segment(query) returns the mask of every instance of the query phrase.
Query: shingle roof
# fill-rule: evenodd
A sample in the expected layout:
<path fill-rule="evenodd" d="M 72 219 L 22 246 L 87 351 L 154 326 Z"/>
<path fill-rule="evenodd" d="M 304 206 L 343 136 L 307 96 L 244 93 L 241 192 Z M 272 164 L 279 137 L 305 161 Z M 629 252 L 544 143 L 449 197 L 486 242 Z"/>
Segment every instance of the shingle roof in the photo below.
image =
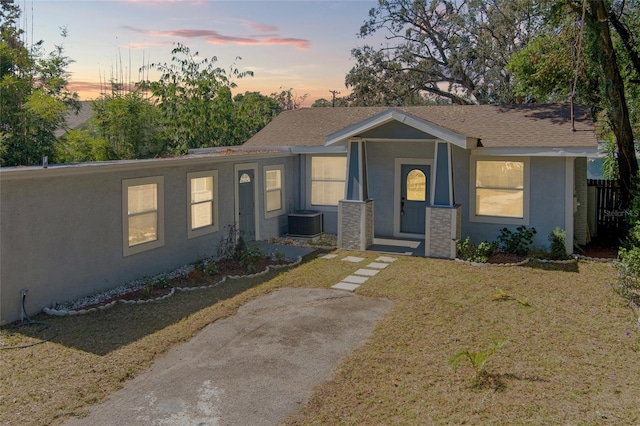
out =
<path fill-rule="evenodd" d="M 585 106 L 575 106 L 575 132 L 571 131 L 570 104 L 520 104 L 516 105 L 456 105 L 409 107 L 401 107 L 393 108 L 466 137 L 480 139 L 483 147 L 492 148 L 517 147 L 597 147 L 597 141 L 589 109 Z M 311 108 L 283 112 L 263 129 L 246 142 L 245 146 L 261 147 L 292 146 L 324 146 L 326 136 L 367 119 L 390 109 L 389 107 L 338 107 L 336 108 Z"/>

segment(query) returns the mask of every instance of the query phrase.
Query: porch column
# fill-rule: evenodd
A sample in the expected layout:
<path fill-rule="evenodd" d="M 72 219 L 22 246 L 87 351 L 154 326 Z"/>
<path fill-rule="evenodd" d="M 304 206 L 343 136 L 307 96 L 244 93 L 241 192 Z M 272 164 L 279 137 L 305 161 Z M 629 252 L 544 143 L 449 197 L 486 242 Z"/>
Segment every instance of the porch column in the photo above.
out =
<path fill-rule="evenodd" d="M 347 179 L 346 177 L 345 199 L 338 202 L 338 247 L 347 249 L 360 250 L 365 250 L 373 244 L 373 200 L 368 199 L 368 191 L 365 141 L 358 139 L 348 141 Z"/>

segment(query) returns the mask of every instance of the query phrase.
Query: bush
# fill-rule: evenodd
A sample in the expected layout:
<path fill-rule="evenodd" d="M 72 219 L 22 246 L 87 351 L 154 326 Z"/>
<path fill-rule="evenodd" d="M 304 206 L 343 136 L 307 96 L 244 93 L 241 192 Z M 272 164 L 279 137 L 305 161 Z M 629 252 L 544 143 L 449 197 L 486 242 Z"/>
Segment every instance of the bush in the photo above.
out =
<path fill-rule="evenodd" d="M 488 262 L 490 256 L 492 255 L 496 248 L 496 244 L 487 242 L 485 241 L 478 244 L 477 246 L 472 243 L 470 237 L 465 238 L 467 239 L 456 241 L 457 255 L 460 258 L 467 261 L 480 263 L 484 263 Z"/>
<path fill-rule="evenodd" d="M 249 274 L 254 273 L 258 267 L 261 261 L 264 260 L 265 256 L 256 245 L 248 247 L 242 254 L 239 260 L 241 266 L 244 271 Z"/>
<path fill-rule="evenodd" d="M 627 247 L 621 247 L 618 254 L 619 260 L 613 263 L 617 273 L 617 289 L 620 294 L 631 299 L 636 298 L 640 295 L 640 282 L 638 277 L 640 276 L 640 221 L 630 231 L 627 243 Z"/>
<path fill-rule="evenodd" d="M 550 242 L 550 258 L 556 260 L 567 259 L 568 257 L 566 250 L 565 239 L 566 241 L 566 232 L 559 227 L 556 227 L 550 234 L 548 238 Z"/>
<path fill-rule="evenodd" d="M 519 226 L 515 232 L 510 230 L 507 228 L 503 228 L 500 232 L 500 236 L 498 237 L 499 249 L 506 253 L 523 256 L 528 253 L 533 243 L 533 237 L 537 232 L 533 227 L 529 229 L 525 226 Z"/>

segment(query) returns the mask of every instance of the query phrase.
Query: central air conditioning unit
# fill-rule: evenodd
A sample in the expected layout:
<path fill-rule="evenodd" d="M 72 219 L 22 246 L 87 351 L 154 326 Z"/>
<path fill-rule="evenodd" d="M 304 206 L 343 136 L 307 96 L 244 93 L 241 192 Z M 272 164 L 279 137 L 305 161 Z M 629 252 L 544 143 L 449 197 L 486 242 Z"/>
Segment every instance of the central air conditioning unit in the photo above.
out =
<path fill-rule="evenodd" d="M 321 212 L 309 210 L 299 210 L 288 215 L 289 234 L 290 236 L 311 238 L 320 235 L 324 229 L 322 227 L 323 223 L 323 215 Z"/>

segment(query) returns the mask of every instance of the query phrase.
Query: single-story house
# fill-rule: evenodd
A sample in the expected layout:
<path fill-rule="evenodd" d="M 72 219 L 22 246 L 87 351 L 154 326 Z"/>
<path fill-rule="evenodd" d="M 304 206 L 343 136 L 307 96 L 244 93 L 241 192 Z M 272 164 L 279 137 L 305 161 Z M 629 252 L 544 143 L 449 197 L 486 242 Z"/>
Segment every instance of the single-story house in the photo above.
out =
<path fill-rule="evenodd" d="M 455 240 L 469 236 L 476 242 L 496 239 L 501 228 L 523 225 L 538 229 L 534 244 L 548 246 L 547 236 L 557 225 L 567 231 L 566 248 L 572 253 L 574 239 L 583 245 L 587 240 L 587 156 L 597 152 L 597 143 L 588 108 L 576 107 L 573 123 L 569 105 L 527 105 L 499 106 L 477 105 L 386 108 L 313 108 L 284 112 L 238 149 L 199 149 L 184 157 L 36 167 L 2 168 L 0 174 L 0 324 L 20 319 L 23 290 L 28 289 L 27 307 L 30 314 L 57 301 L 71 300 L 118 286 L 132 280 L 169 271 L 215 253 L 217 245 L 235 223 L 247 240 L 264 240 L 290 233 L 308 234 L 306 227 L 337 234 L 339 247 L 364 250 L 374 245 L 376 239 L 420 241 L 427 257 L 455 258 Z"/>

